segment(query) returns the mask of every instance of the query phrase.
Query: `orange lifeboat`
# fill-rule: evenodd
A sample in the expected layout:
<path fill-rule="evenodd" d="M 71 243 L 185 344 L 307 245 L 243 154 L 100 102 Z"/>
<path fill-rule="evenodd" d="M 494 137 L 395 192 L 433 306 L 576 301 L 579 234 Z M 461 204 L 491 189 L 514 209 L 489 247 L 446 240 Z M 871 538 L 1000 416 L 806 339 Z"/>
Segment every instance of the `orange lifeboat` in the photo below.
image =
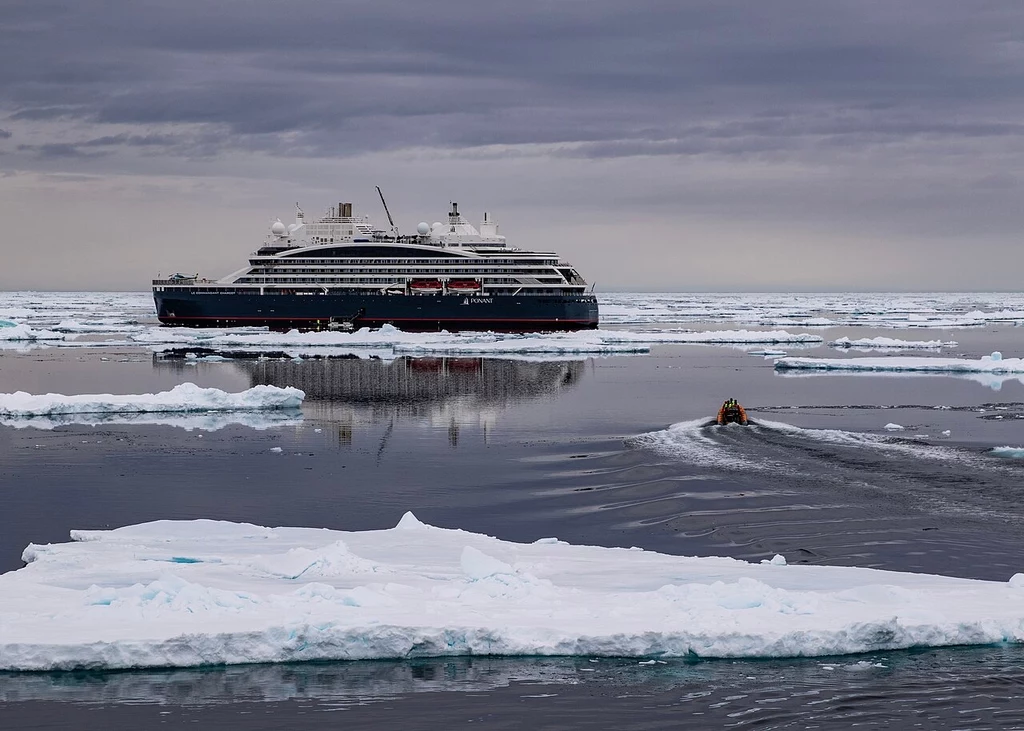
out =
<path fill-rule="evenodd" d="M 450 280 L 447 285 L 449 292 L 460 294 L 467 294 L 479 292 L 481 289 L 481 283 L 476 280 Z"/>
<path fill-rule="evenodd" d="M 436 294 L 441 292 L 443 288 L 441 280 L 413 280 L 409 285 L 411 292 L 418 294 Z"/>

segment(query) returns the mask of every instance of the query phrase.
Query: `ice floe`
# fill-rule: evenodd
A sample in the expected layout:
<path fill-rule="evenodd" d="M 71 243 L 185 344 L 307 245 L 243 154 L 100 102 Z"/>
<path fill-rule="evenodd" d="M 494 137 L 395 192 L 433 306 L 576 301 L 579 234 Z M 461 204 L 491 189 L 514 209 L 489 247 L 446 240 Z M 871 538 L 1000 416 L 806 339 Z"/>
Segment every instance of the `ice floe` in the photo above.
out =
<path fill-rule="evenodd" d="M 0 416 L 0 425 L 21 429 L 30 428 L 49 430 L 64 426 L 75 425 L 95 427 L 117 425 L 146 426 L 168 426 L 190 431 L 214 432 L 232 426 L 239 426 L 260 431 L 274 428 L 300 426 L 303 422 L 301 413 L 288 408 L 257 411 L 206 411 L 179 413 L 168 412 L 154 413 L 70 413 L 41 416 Z"/>
<path fill-rule="evenodd" d="M 59 341 L 64 339 L 65 335 L 61 333 L 49 330 L 38 330 L 27 325 L 23 324 L 11 324 L 0 328 L 0 341 Z"/>
<path fill-rule="evenodd" d="M 81 322 L 71 319 L 64 319 L 51 328 L 55 331 L 63 333 L 82 334 L 86 333 L 113 334 L 139 332 L 147 326 L 126 322 L 118 319 L 92 320 L 85 322 Z"/>
<path fill-rule="evenodd" d="M 299 407 L 305 395 L 301 390 L 291 387 L 281 388 L 274 386 L 260 385 L 235 394 L 214 388 L 203 388 L 191 383 L 183 383 L 168 391 L 150 394 L 90 394 L 72 395 L 54 394 L 34 395 L 22 391 L 0 394 L 0 416 L 8 419 L 26 417 L 47 417 L 88 414 L 120 415 L 142 413 L 229 411 L 246 411 L 270 409 L 293 409 Z"/>
<path fill-rule="evenodd" d="M 281 333 L 250 329 L 226 330 L 201 330 L 182 328 L 151 328 L 129 335 L 133 341 L 153 346 L 158 350 L 187 346 L 221 350 L 240 349 L 251 351 L 273 349 L 300 356 L 318 354 L 321 350 L 345 348 L 349 350 L 390 348 L 395 355 L 526 355 L 617 354 L 646 353 L 654 344 L 817 344 L 824 341 L 820 336 L 779 330 L 760 331 L 740 330 L 687 331 L 677 330 L 630 331 L 602 329 L 562 333 L 526 334 L 484 332 L 430 333 L 406 332 L 386 324 L 378 329 L 362 328 L 354 332 L 304 332 L 296 330 Z"/>
<path fill-rule="evenodd" d="M 600 293 L 599 300 L 601 321 L 606 324 L 721 322 L 743 325 L 802 327 L 855 326 L 900 329 L 933 328 L 969 328 L 991 323 L 1024 323 L 1024 295 L 999 293 Z"/>
<path fill-rule="evenodd" d="M 930 340 L 924 341 L 915 341 L 881 337 L 852 339 L 847 337 L 842 337 L 828 343 L 831 347 L 847 349 L 893 350 L 906 349 L 939 349 L 945 347 L 956 347 L 957 342 L 953 341 Z"/>
<path fill-rule="evenodd" d="M 779 370 L 858 371 L 920 373 L 954 373 L 1011 374 L 1024 373 L 1024 359 L 1018 358 L 1004 359 L 998 351 L 975 360 L 965 359 L 930 357 L 897 357 L 837 359 L 790 357 L 782 358 L 775 361 L 775 368 Z"/>
<path fill-rule="evenodd" d="M 1024 641 L 1024 573 L 998 582 L 832 566 L 786 565 L 781 557 L 759 564 L 727 558 L 678 557 L 639 550 L 577 546 L 550 539 L 522 545 L 468 532 L 427 526 L 408 512 L 393 530 L 351 532 L 304 528 L 272 528 L 216 521 L 160 521 L 108 531 L 72 531 L 72 543 L 29 546 L 22 555 L 28 566 L 0 575 L 0 670 L 127 668 L 462 655 L 575 655 L 649 658 L 822 656 L 924 646 L 971 645 Z"/>
<path fill-rule="evenodd" d="M 1001 446 L 1003 447 L 999 447 L 993 448 L 990 453 L 996 456 L 1017 459 L 1024 459 L 1024 447 Z"/>

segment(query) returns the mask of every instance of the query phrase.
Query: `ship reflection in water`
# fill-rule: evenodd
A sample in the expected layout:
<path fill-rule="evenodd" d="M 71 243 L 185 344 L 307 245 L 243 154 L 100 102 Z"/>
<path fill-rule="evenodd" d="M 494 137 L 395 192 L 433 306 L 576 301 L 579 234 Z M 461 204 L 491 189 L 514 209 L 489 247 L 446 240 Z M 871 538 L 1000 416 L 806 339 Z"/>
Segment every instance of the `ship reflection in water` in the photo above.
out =
<path fill-rule="evenodd" d="M 398 421 L 422 421 L 434 427 L 448 427 L 450 444 L 457 445 L 461 427 L 481 427 L 485 434 L 494 424 L 499 412 L 523 401 L 554 395 L 575 385 L 583 374 L 583 361 L 530 361 L 468 357 L 401 357 L 394 360 L 351 358 L 316 360 L 263 360 L 238 362 L 235 366 L 247 372 L 251 385 L 295 386 L 306 392 L 304 412 L 308 417 L 337 424 L 341 442 L 351 442 L 352 429 L 361 423 L 384 423 Z"/>

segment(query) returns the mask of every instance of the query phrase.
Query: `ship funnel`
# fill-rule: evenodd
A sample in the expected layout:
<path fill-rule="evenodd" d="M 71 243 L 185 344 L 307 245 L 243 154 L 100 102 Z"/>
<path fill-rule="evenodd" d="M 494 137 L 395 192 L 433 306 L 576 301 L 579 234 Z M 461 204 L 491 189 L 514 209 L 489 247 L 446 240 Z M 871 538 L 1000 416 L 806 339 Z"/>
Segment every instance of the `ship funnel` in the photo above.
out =
<path fill-rule="evenodd" d="M 492 238 L 498 236 L 498 226 L 488 212 L 484 212 L 480 228 L 480 234 L 484 237 Z"/>
<path fill-rule="evenodd" d="M 352 205 L 351 201 L 346 203 L 339 203 L 339 213 L 340 217 L 345 217 L 352 218 Z"/>

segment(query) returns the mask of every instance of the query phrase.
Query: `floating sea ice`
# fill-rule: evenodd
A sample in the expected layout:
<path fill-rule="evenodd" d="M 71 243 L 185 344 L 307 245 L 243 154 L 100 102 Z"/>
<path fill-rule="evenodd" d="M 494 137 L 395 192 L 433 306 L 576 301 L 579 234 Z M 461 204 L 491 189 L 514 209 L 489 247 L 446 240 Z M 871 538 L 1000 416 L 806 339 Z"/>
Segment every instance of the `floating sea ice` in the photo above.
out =
<path fill-rule="evenodd" d="M 727 329 L 701 332 L 666 330 L 636 332 L 624 330 L 594 330 L 565 333 L 517 334 L 485 332 L 433 333 L 404 332 L 388 324 L 377 329 L 363 328 L 351 333 L 290 331 L 285 333 L 245 330 L 197 331 L 185 328 L 152 328 L 129 336 L 133 341 L 162 346 L 187 344 L 213 348 L 282 349 L 294 356 L 316 352 L 320 348 L 374 348 L 389 347 L 398 354 L 438 354 L 467 355 L 509 354 L 610 354 L 647 352 L 653 344 L 748 344 L 771 343 L 814 344 L 824 342 L 822 337 L 805 333 L 793 333 L 783 330 L 755 331 Z"/>
<path fill-rule="evenodd" d="M 889 431 L 901 431 L 905 429 L 905 427 L 899 424 L 889 422 L 883 428 Z"/>
<path fill-rule="evenodd" d="M 128 395 L 96 394 L 67 395 L 59 394 L 32 395 L 22 391 L 11 393 L 0 393 L 0 417 L 30 417 L 69 414 L 114 414 L 218 411 L 241 411 L 298 408 L 305 396 L 304 391 L 291 387 L 282 388 L 260 385 L 238 393 L 230 393 L 214 388 L 202 388 L 192 383 L 183 383 L 168 391 L 154 394 L 132 394 Z"/>
<path fill-rule="evenodd" d="M 1024 459 L 1024 447 L 1001 446 L 991 449 L 989 453 L 1002 457 L 1018 459 Z"/>
<path fill-rule="evenodd" d="M 1003 359 L 1000 353 L 996 352 L 989 356 L 984 356 L 978 360 L 929 357 L 895 357 L 835 359 L 790 357 L 778 359 L 775 363 L 775 368 L 779 370 L 807 370 L 930 373 L 1024 373 L 1024 359 L 1019 358 Z"/>
<path fill-rule="evenodd" d="M 64 319 L 52 328 L 56 332 L 81 334 L 86 333 L 94 333 L 107 334 L 137 332 L 143 330 L 145 326 L 122 321 L 104 322 L 93 322 L 83 323 L 73 319 Z"/>
<path fill-rule="evenodd" d="M 842 337 L 830 342 L 830 346 L 843 349 L 850 348 L 891 349 L 938 349 L 944 347 L 955 347 L 958 342 L 937 340 L 919 341 L 904 340 L 882 337 L 851 339 L 847 337 Z"/>
<path fill-rule="evenodd" d="M 273 447 L 268 451 L 275 453 L 281 453 L 283 452 L 283 448 L 279 446 L 275 447 Z"/>
<path fill-rule="evenodd" d="M 304 528 L 272 528 L 210 520 L 154 522 L 112 530 L 71 531 L 72 543 L 29 546 L 22 555 L 27 567 L 0 575 L 0 670 L 48 670 L 190 666 L 220 664 L 468 655 L 659 657 L 754 657 L 823 656 L 916 647 L 1024 642 L 1024 574 L 999 582 L 833 566 L 755 564 L 728 558 L 694 558 L 625 549 L 578 546 L 548 541 L 522 545 L 464 531 L 431 527 L 407 513 L 394 529 L 357 532 Z"/>
<path fill-rule="evenodd" d="M 25 324 L 14 324 L 12 323 L 0 328 L 0 340 L 5 341 L 59 341 L 65 338 L 64 334 L 48 330 L 37 330 Z"/>
<path fill-rule="evenodd" d="M 233 426 L 239 426 L 257 430 L 263 430 L 287 426 L 299 426 L 302 422 L 302 413 L 289 409 L 271 409 L 256 411 L 210 411 L 138 413 L 53 414 L 42 416 L 0 417 L 0 425 L 21 429 L 30 428 L 49 430 L 68 425 L 104 426 L 118 424 L 156 426 L 166 426 L 183 429 L 190 432 L 196 430 L 210 432 Z"/>

